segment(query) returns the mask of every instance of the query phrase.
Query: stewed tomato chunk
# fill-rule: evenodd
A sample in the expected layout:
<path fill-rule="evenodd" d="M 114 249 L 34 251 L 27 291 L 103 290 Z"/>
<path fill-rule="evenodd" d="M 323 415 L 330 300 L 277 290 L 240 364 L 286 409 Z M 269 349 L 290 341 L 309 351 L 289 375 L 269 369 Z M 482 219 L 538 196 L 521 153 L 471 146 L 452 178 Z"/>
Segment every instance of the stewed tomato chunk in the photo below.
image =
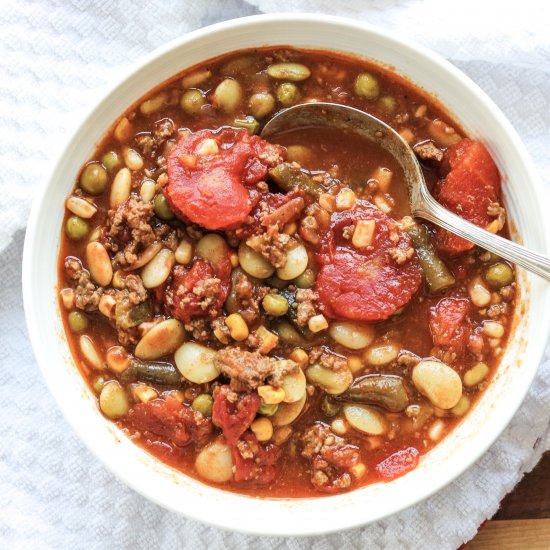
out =
<path fill-rule="evenodd" d="M 496 166 L 485 146 L 475 140 L 464 139 L 448 148 L 444 155 L 441 167 L 441 172 L 444 179 L 440 182 L 436 191 L 436 195 L 440 203 L 447 208 L 465 219 L 481 227 L 487 228 L 495 232 L 503 227 L 504 220 L 498 218 L 503 216 L 503 210 L 499 204 L 501 189 L 500 175 Z M 474 244 L 441 228 L 436 228 L 436 245 L 440 252 L 452 255 L 456 255 L 473 248 Z"/>
<path fill-rule="evenodd" d="M 369 321 L 379 321 L 387 318 L 409 302 L 420 286 L 422 278 L 420 266 L 409 236 L 399 228 L 397 223 L 369 202 L 364 200 L 358 200 L 354 209 L 333 214 L 330 227 L 322 241 L 318 259 L 322 267 L 318 275 L 316 288 L 325 312 L 330 318 Z M 365 223 L 370 227 L 370 235 L 367 241 L 361 242 L 353 237 Z"/>
<path fill-rule="evenodd" d="M 173 211 L 181 218 L 198 224 L 208 229 L 232 229 L 245 221 L 254 204 L 251 195 L 253 185 L 265 179 L 268 169 L 282 160 L 285 152 L 281 146 L 270 144 L 256 136 L 251 135 L 245 130 L 223 128 L 219 131 L 203 130 L 194 133 L 188 132 L 181 137 L 172 150 L 167 160 L 168 180 L 163 192 Z"/>

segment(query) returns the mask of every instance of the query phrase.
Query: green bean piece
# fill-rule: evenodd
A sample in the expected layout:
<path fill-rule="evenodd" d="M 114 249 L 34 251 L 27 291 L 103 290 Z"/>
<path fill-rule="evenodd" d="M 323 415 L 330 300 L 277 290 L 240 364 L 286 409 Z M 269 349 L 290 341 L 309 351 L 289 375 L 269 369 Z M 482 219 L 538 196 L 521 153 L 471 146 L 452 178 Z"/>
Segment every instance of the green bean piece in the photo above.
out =
<path fill-rule="evenodd" d="M 337 415 L 341 408 L 341 405 L 326 395 L 321 402 L 321 407 L 325 415 L 329 418 L 331 418 Z"/>
<path fill-rule="evenodd" d="M 312 180 L 307 174 L 300 170 L 292 167 L 290 163 L 281 163 L 269 171 L 270 175 L 277 185 L 287 192 L 296 189 L 300 189 L 316 199 L 324 190 L 321 185 Z"/>
<path fill-rule="evenodd" d="M 375 405 L 383 408 L 391 412 L 402 412 L 409 404 L 409 398 L 403 378 L 399 376 L 384 374 L 367 375 L 353 383 L 351 387 L 344 393 L 334 397 L 337 399 L 348 402 Z"/>
<path fill-rule="evenodd" d="M 280 84 L 277 88 L 276 95 L 278 100 L 283 106 L 288 107 L 298 102 L 300 98 L 300 92 L 297 86 L 290 82 Z"/>
<path fill-rule="evenodd" d="M 204 393 L 206 394 L 201 394 L 194 399 L 192 403 L 192 408 L 196 411 L 200 412 L 203 416 L 208 417 L 212 416 L 213 403 L 213 399 L 211 395 Z"/>
<path fill-rule="evenodd" d="M 160 219 L 164 221 L 168 221 L 174 219 L 175 216 L 163 194 L 158 194 L 154 200 L 154 211 L 156 216 Z"/>
<path fill-rule="evenodd" d="M 380 90 L 380 86 L 377 78 L 368 72 L 365 72 L 358 75 L 355 82 L 355 93 L 358 95 L 367 99 L 375 99 L 379 96 Z"/>
<path fill-rule="evenodd" d="M 485 275 L 485 279 L 492 287 L 496 289 L 500 289 L 501 287 L 509 285 L 513 282 L 513 270 L 507 263 L 499 262 L 492 265 L 486 270 Z"/>
<path fill-rule="evenodd" d="M 134 306 L 128 299 L 124 300 L 118 300 L 115 307 L 115 323 L 118 328 L 127 329 L 137 326 L 143 322 L 151 320 L 153 316 L 153 313 L 151 303 L 147 300 Z"/>
<path fill-rule="evenodd" d="M 274 324 L 273 328 L 277 333 L 280 339 L 283 343 L 291 345 L 297 347 L 303 347 L 308 345 L 307 340 L 296 329 L 290 321 L 285 320 L 281 320 Z"/>
<path fill-rule="evenodd" d="M 285 281 L 279 278 L 275 275 L 265 280 L 265 282 L 271 287 L 281 290 L 285 289 L 288 285 L 290 281 Z"/>
<path fill-rule="evenodd" d="M 412 219 L 406 223 L 405 229 L 411 238 L 414 247 L 418 256 L 430 292 L 434 293 L 438 292 L 455 284 L 455 279 L 444 263 L 438 255 L 432 243 L 427 229 L 424 225 L 415 223 Z"/>
<path fill-rule="evenodd" d="M 268 315 L 277 316 L 281 316 L 286 314 L 288 310 L 289 305 L 285 297 L 278 294 L 268 294 L 262 299 L 262 304 L 265 311 Z"/>
<path fill-rule="evenodd" d="M 315 282 L 315 273 L 311 268 L 307 268 L 302 274 L 293 281 L 298 288 L 305 289 L 311 288 Z"/>
<path fill-rule="evenodd" d="M 238 119 L 234 119 L 233 126 L 241 128 L 244 128 L 250 132 L 248 133 L 254 134 L 258 133 L 260 126 L 259 122 L 252 116 L 248 115 L 248 116 Z"/>
<path fill-rule="evenodd" d="M 88 326 L 89 322 L 87 316 L 83 313 L 79 311 L 72 311 L 68 316 L 68 321 L 70 329 L 74 332 L 81 332 L 85 330 Z"/>
<path fill-rule="evenodd" d="M 72 216 L 67 219 L 65 228 L 67 236 L 72 240 L 76 241 L 81 240 L 87 236 L 89 229 L 88 223 L 84 220 L 76 216 Z"/>
<path fill-rule="evenodd" d="M 119 154 L 115 151 L 109 151 L 103 155 L 101 162 L 108 172 L 110 174 L 111 174 L 123 165 Z"/>
<path fill-rule="evenodd" d="M 266 416 L 272 416 L 277 412 L 279 405 L 277 404 L 269 404 L 265 403 L 262 399 L 262 401 L 259 408 L 258 409 L 258 414 L 260 414 Z"/>
<path fill-rule="evenodd" d="M 86 165 L 80 176 L 80 187 L 86 192 L 92 195 L 100 195 L 105 191 L 108 181 L 108 176 L 107 171 L 103 165 L 97 162 L 93 162 Z"/>
<path fill-rule="evenodd" d="M 182 382 L 182 376 L 176 367 L 171 363 L 152 361 L 144 361 L 132 358 L 127 369 L 122 372 L 120 376 L 121 380 L 125 382 L 147 382 L 164 386 L 175 387 L 181 386 Z"/>
<path fill-rule="evenodd" d="M 195 115 L 199 114 L 202 108 L 206 101 L 203 94 L 200 90 L 196 89 L 189 89 L 182 94 L 180 101 L 180 106 L 186 113 L 191 115 Z"/>

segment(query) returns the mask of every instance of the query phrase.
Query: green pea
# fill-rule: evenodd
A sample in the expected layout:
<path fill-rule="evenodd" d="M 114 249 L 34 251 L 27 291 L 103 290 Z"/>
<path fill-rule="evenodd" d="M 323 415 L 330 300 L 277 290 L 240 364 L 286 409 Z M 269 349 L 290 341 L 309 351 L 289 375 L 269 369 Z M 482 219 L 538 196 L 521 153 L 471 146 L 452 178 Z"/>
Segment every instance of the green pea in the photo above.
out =
<path fill-rule="evenodd" d="M 341 406 L 333 400 L 326 396 L 322 399 L 321 407 L 325 415 L 330 418 L 336 416 L 340 410 Z"/>
<path fill-rule="evenodd" d="M 200 412 L 204 416 L 210 417 L 212 415 L 213 403 L 213 399 L 211 395 L 207 394 L 201 394 L 195 398 L 192 403 L 192 408 L 196 411 Z"/>
<path fill-rule="evenodd" d="M 394 113 L 397 108 L 397 103 L 396 99 L 392 96 L 383 96 L 379 98 L 378 103 L 381 109 L 389 113 Z"/>
<path fill-rule="evenodd" d="M 379 96 L 380 90 L 378 79 L 367 71 L 358 75 L 355 82 L 355 93 L 358 95 L 367 99 L 375 99 Z"/>
<path fill-rule="evenodd" d="M 182 94 L 180 101 L 180 105 L 183 110 L 187 113 L 191 115 L 195 115 L 200 113 L 202 107 L 205 103 L 205 99 L 201 91 L 197 89 L 189 89 Z"/>
<path fill-rule="evenodd" d="M 89 227 L 87 222 L 77 216 L 72 216 L 67 219 L 65 230 L 66 228 L 66 233 L 69 238 L 76 241 L 81 240 L 86 237 L 89 230 Z"/>
<path fill-rule="evenodd" d="M 262 299 L 262 304 L 265 311 L 268 315 L 279 316 L 285 315 L 287 313 L 289 305 L 287 300 L 283 296 L 276 294 L 268 294 Z"/>
<path fill-rule="evenodd" d="M 299 288 L 305 289 L 310 288 L 314 285 L 315 281 L 315 274 L 311 268 L 307 268 L 301 275 L 294 280 L 294 284 Z"/>
<path fill-rule="evenodd" d="M 81 332 L 85 330 L 88 326 L 88 319 L 86 315 L 79 311 L 72 311 L 68 316 L 68 321 L 70 329 L 74 332 Z"/>
<path fill-rule="evenodd" d="M 83 190 L 92 195 L 100 195 L 105 191 L 108 181 L 108 175 L 106 169 L 98 162 L 93 162 L 86 165 L 80 176 L 80 186 Z"/>
<path fill-rule="evenodd" d="M 252 134 L 258 133 L 260 125 L 258 121 L 252 116 L 247 116 L 241 119 L 237 119 L 233 122 L 233 126 L 244 128 Z"/>
<path fill-rule="evenodd" d="M 105 378 L 102 376 L 98 376 L 94 378 L 92 385 L 93 389 L 98 393 L 100 393 L 104 386 L 106 382 Z"/>
<path fill-rule="evenodd" d="M 485 274 L 485 278 L 488 283 L 494 288 L 498 289 L 504 286 L 511 284 L 513 281 L 513 271 L 511 267 L 507 264 L 503 262 L 499 262 L 490 266 L 487 270 Z"/>
<path fill-rule="evenodd" d="M 280 84 L 277 88 L 276 95 L 278 100 L 282 105 L 287 107 L 292 105 L 299 101 L 300 97 L 300 92 L 297 86 L 290 82 Z"/>
<path fill-rule="evenodd" d="M 168 221 L 174 219 L 174 214 L 168 204 L 166 199 L 163 194 L 159 194 L 155 197 L 154 204 L 154 211 L 157 217 L 164 221 Z"/>
<path fill-rule="evenodd" d="M 262 401 L 258 409 L 258 414 L 260 414 L 266 416 L 272 416 L 276 413 L 279 406 L 278 404 L 268 404 L 266 403 Z"/>
<path fill-rule="evenodd" d="M 110 174 L 117 170 L 117 169 L 121 167 L 122 163 L 120 156 L 116 151 L 109 151 L 103 155 L 101 162 Z"/>

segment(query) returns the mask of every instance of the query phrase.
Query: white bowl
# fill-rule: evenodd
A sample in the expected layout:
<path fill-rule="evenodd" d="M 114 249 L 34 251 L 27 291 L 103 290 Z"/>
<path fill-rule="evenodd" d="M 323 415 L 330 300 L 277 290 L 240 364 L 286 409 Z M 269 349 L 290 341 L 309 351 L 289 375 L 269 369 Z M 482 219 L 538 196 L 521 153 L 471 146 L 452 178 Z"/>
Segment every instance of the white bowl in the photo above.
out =
<path fill-rule="evenodd" d="M 509 122 L 489 98 L 458 69 L 428 50 L 366 24 L 334 17 L 291 14 L 249 17 L 217 24 L 191 33 L 160 48 L 136 64 L 123 79 L 102 96 L 78 126 L 35 199 L 26 234 L 23 267 L 23 294 L 29 333 L 42 372 L 63 413 L 84 442 L 107 467 L 136 491 L 165 507 L 195 519 L 224 528 L 258 534 L 291 535 L 321 534 L 362 525 L 388 516 L 423 499 L 450 482 L 481 456 L 507 425 L 526 394 L 541 358 L 549 324 L 549 286 L 521 272 L 521 307 L 512 338 L 496 376 L 479 403 L 456 430 L 424 458 L 416 470 L 390 483 L 371 485 L 346 494 L 314 499 L 285 500 L 255 499 L 212 488 L 171 469 L 132 443 L 116 426 L 100 415 L 94 398 L 74 364 L 64 334 L 56 297 L 57 261 L 65 197 L 70 193 L 76 173 L 114 120 L 145 93 L 174 74 L 201 61 L 233 50 L 270 45 L 288 45 L 350 52 L 395 67 L 396 71 L 435 95 L 462 124 L 469 134 L 487 144 L 504 177 L 505 196 L 515 236 L 520 235 L 527 246 L 548 253 L 548 232 L 541 190 L 528 154 Z"/>

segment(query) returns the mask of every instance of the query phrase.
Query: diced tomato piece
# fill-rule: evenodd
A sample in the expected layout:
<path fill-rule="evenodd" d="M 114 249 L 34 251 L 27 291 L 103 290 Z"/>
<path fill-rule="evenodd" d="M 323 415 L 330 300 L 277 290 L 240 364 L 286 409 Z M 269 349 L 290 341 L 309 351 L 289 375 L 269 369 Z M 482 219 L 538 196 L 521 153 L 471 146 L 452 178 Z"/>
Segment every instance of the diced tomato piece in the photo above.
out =
<path fill-rule="evenodd" d="M 192 441 L 198 444 L 203 444 L 210 434 L 212 429 L 211 421 L 195 411 L 188 406 L 181 403 L 173 396 L 169 396 L 164 399 L 158 398 L 145 403 L 140 403 L 131 408 L 127 417 L 128 425 L 140 432 L 148 432 L 164 438 L 174 445 L 181 446 L 186 445 Z"/>
<path fill-rule="evenodd" d="M 320 252 L 317 257 L 321 267 L 317 278 L 316 289 L 325 314 L 330 318 L 372 321 L 379 321 L 387 318 L 400 308 L 409 302 L 420 286 L 422 279 L 421 270 L 409 236 L 397 226 L 397 223 L 367 201 L 358 200 L 355 209 L 333 214 L 330 228 L 322 240 Z M 354 225 L 359 220 L 374 220 L 376 224 L 372 241 L 370 246 L 359 249 L 354 248 L 350 240 L 344 237 L 345 229 Z"/>
<path fill-rule="evenodd" d="M 232 454 L 235 467 L 234 479 L 236 483 L 243 482 L 265 485 L 274 481 L 277 477 L 279 472 L 278 461 L 281 455 L 281 448 L 273 444 L 269 444 L 263 445 L 259 443 L 255 435 L 250 432 L 245 432 L 238 445 L 232 446 Z M 239 448 L 240 446 L 254 456 L 244 458 Z"/>
<path fill-rule="evenodd" d="M 236 394 L 238 399 L 234 402 L 227 397 L 232 393 L 228 386 L 223 386 L 215 392 L 212 417 L 214 423 L 222 429 L 225 438 L 229 445 L 234 445 L 241 436 L 250 426 L 255 417 L 260 404 L 260 398 L 257 393 L 243 394 Z"/>
<path fill-rule="evenodd" d="M 438 201 L 445 207 L 469 221 L 481 227 L 487 227 L 493 219 L 488 214 L 488 209 L 491 203 L 499 202 L 501 194 L 501 181 L 499 172 L 487 149 L 479 142 L 468 139 L 464 139 L 446 150 L 442 164 L 442 174 L 444 178 L 439 184 L 436 193 Z M 475 245 L 441 228 L 436 228 L 436 246 L 440 252 L 451 255 L 456 255 L 471 249 Z"/>
<path fill-rule="evenodd" d="M 282 146 L 270 144 L 257 136 L 250 135 L 246 130 L 224 128 L 216 131 L 204 130 L 186 133 L 172 149 L 167 160 L 168 181 L 163 192 L 170 206 L 177 216 L 209 229 L 233 229 L 245 221 L 253 206 L 248 187 L 266 178 L 268 169 L 283 160 L 286 151 Z M 204 150 L 206 139 L 215 141 L 217 148 Z"/>
<path fill-rule="evenodd" d="M 472 331 L 471 325 L 467 318 L 470 311 L 470 302 L 466 298 L 444 298 L 438 302 L 436 306 L 430 309 L 430 320 L 429 325 L 434 345 L 451 348 L 455 351 L 463 351 L 467 345 Z"/>
<path fill-rule="evenodd" d="M 217 266 L 213 267 L 208 261 L 201 259 L 195 260 L 189 270 L 180 264 L 173 269 L 173 276 L 165 297 L 168 312 L 185 323 L 198 318 L 215 318 L 219 316 L 230 289 L 231 262 L 229 254 L 220 260 Z M 213 283 L 212 279 L 219 279 L 219 283 L 216 283 L 217 294 L 212 297 L 208 306 L 204 307 L 205 296 L 195 290 L 199 284 Z"/>
<path fill-rule="evenodd" d="M 419 462 L 420 452 L 414 447 L 410 447 L 398 451 L 389 456 L 378 464 L 375 469 L 380 479 L 386 481 L 392 480 L 402 476 L 412 470 L 416 468 Z"/>

